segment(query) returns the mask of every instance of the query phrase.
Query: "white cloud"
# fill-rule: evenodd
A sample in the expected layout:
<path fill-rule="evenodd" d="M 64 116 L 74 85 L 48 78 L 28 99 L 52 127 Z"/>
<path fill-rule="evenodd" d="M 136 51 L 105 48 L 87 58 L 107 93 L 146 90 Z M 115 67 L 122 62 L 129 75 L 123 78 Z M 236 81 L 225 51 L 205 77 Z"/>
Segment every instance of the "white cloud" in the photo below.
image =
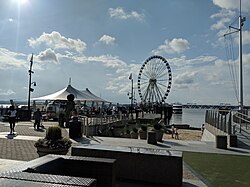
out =
<path fill-rule="evenodd" d="M 102 55 L 100 56 L 94 56 L 88 57 L 88 61 L 104 63 L 102 64 L 107 67 L 117 68 L 121 68 L 127 65 L 124 61 L 120 60 L 118 56 L 106 55 Z"/>
<path fill-rule="evenodd" d="M 190 85 L 195 83 L 195 81 L 194 80 L 198 73 L 199 72 L 194 71 L 192 72 L 188 71 L 186 72 L 185 72 L 176 76 L 173 80 L 174 80 L 174 85 L 178 87 L 179 88 L 188 88 Z"/>
<path fill-rule="evenodd" d="M 14 91 L 10 89 L 6 90 L 0 89 L 0 96 L 8 96 L 16 94 L 15 93 Z"/>
<path fill-rule="evenodd" d="M 213 3 L 218 6 L 225 9 L 239 9 L 239 1 L 233 0 L 213 0 Z M 250 1 L 248 0 L 241 0 L 242 11 L 247 12 L 249 12 L 250 10 Z"/>
<path fill-rule="evenodd" d="M 243 45 L 245 45 L 250 44 L 250 30 L 246 31 L 244 31 L 242 32 L 243 38 L 242 43 L 243 41 Z M 238 41 L 238 40 L 237 39 L 237 41 Z"/>
<path fill-rule="evenodd" d="M 117 7 L 119 8 L 109 8 L 108 12 L 110 16 L 111 17 L 112 17 L 125 20 L 130 19 L 135 19 L 141 21 L 144 19 L 145 15 L 143 14 L 141 14 L 135 11 L 131 11 L 129 14 L 129 12 L 125 12 L 125 10 L 121 7 Z"/>
<path fill-rule="evenodd" d="M 39 53 L 36 57 L 37 59 L 41 61 L 52 62 L 56 64 L 58 63 L 58 59 L 55 53 L 52 49 L 48 48 L 50 49 L 46 49 L 46 50 Z"/>
<path fill-rule="evenodd" d="M 18 53 L 10 51 L 9 50 L 4 48 L 0 48 L 0 69 L 7 69 L 18 68 L 25 67 L 29 64 L 26 63 L 29 62 L 22 59 L 25 55 L 21 53 Z"/>
<path fill-rule="evenodd" d="M 79 39 L 75 39 L 67 38 L 61 35 L 59 32 L 53 31 L 51 34 L 47 33 L 44 32 L 41 36 L 35 39 L 33 38 L 28 39 L 29 44 L 31 47 L 35 47 L 41 45 L 41 44 L 45 44 L 50 47 L 56 49 L 64 49 L 75 50 L 80 53 L 84 51 L 86 48 L 86 43 L 85 43 Z"/>
<path fill-rule="evenodd" d="M 170 62 L 171 67 L 172 65 L 177 67 L 178 68 L 183 68 L 195 66 L 208 65 L 210 65 L 214 63 L 214 61 L 219 57 L 213 56 L 200 56 L 190 59 L 189 60 L 186 56 L 182 56 L 178 58 L 173 58 L 168 60 L 169 64 Z"/>
<path fill-rule="evenodd" d="M 101 42 L 107 45 L 113 45 L 115 41 L 115 38 L 108 35 L 103 35 L 99 40 L 99 42 Z"/>
<path fill-rule="evenodd" d="M 214 14 L 209 17 L 212 19 L 216 19 L 217 21 L 216 23 L 211 26 L 211 30 L 219 30 L 223 29 L 228 28 L 229 25 L 232 20 L 232 17 L 233 19 L 236 15 L 236 12 L 231 10 L 223 9 L 222 8 L 219 12 Z"/>
<path fill-rule="evenodd" d="M 219 12 L 214 14 L 209 17 L 213 19 L 215 18 L 219 18 L 230 17 L 232 17 L 230 18 L 235 17 L 236 13 L 235 11 L 225 9 L 221 9 Z"/>
<path fill-rule="evenodd" d="M 242 56 L 242 60 L 244 67 L 250 71 L 250 62 L 249 64 L 250 60 L 250 53 L 246 54 L 243 54 Z"/>
<path fill-rule="evenodd" d="M 190 45 L 188 41 L 186 39 L 178 38 L 174 38 L 173 40 L 169 42 L 168 40 L 165 40 L 164 44 L 161 45 L 156 49 L 152 51 L 154 54 L 158 55 L 166 53 L 170 54 L 173 53 L 180 53 L 184 52 L 189 49 L 189 45 Z"/>
<path fill-rule="evenodd" d="M 225 29 L 230 21 L 232 21 L 228 18 L 221 18 L 221 19 L 217 21 L 217 23 L 212 25 L 211 28 L 211 30 L 214 30 Z"/>

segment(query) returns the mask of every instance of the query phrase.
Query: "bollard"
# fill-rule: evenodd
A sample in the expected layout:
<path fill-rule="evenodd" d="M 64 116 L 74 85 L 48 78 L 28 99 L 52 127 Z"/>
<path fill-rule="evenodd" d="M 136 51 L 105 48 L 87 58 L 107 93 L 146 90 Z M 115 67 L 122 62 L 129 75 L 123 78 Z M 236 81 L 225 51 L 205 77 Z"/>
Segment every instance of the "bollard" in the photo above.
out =
<path fill-rule="evenodd" d="M 156 132 L 152 131 L 148 131 L 147 142 L 149 144 L 157 145 L 157 139 Z"/>
<path fill-rule="evenodd" d="M 232 147 L 237 147 L 237 135 L 229 135 L 229 146 Z"/>
<path fill-rule="evenodd" d="M 225 149 L 227 149 L 227 136 L 223 135 L 217 135 L 216 138 L 216 148 Z"/>

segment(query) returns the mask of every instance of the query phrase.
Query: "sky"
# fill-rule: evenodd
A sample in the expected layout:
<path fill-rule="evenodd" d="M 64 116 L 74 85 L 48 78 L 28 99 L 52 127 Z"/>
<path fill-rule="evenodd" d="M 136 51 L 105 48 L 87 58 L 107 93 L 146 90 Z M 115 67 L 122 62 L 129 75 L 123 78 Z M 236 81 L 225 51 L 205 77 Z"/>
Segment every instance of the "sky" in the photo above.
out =
<path fill-rule="evenodd" d="M 139 71 L 146 59 L 154 55 L 158 55 L 164 57 L 171 67 L 172 79 L 171 89 L 165 103 L 178 103 L 217 104 L 223 103 L 238 105 L 238 77 L 239 51 L 238 32 L 224 37 L 226 33 L 230 32 L 229 25 L 238 28 L 239 6 L 239 0 L 105 0 L 0 0 L 0 100 L 27 100 L 30 62 L 31 54 L 34 53 L 32 82 L 36 82 L 31 98 L 39 97 L 53 93 L 62 89 L 70 83 L 76 89 L 83 90 L 87 88 L 96 95 L 114 103 L 130 103 L 128 94 L 131 90 L 131 81 L 129 77 L 132 72 L 136 101 L 140 102 L 137 87 Z M 250 16 L 250 0 L 242 0 L 242 16 L 246 18 L 243 28 L 243 91 L 244 105 L 250 105 Z"/>

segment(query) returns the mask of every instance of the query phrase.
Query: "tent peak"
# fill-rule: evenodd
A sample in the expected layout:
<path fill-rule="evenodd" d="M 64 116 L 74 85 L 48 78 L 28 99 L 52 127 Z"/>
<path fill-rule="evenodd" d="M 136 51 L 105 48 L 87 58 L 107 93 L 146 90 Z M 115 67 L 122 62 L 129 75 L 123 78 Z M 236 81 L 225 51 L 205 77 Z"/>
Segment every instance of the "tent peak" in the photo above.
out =
<path fill-rule="evenodd" d="M 69 79 L 69 84 L 67 85 L 71 85 L 71 76 Z"/>

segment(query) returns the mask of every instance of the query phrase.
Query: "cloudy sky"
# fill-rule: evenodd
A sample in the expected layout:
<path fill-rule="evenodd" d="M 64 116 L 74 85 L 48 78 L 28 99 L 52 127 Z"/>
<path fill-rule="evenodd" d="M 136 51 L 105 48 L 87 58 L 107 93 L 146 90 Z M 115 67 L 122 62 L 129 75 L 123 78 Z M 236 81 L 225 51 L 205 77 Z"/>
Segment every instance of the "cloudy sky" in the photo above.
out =
<path fill-rule="evenodd" d="M 171 103 L 175 102 L 205 104 L 213 104 L 228 103 L 238 105 L 238 85 L 232 82 L 238 83 L 238 32 L 225 38 L 223 35 L 229 31 L 229 26 L 238 27 L 239 5 L 239 0 L 117 0 L 0 0 L 0 100 L 26 100 L 27 96 L 29 60 L 33 52 L 34 57 L 32 81 L 36 81 L 37 85 L 31 97 L 43 96 L 62 89 L 69 84 L 69 77 L 73 87 L 81 90 L 88 88 L 98 96 L 113 102 L 130 103 L 127 93 L 131 90 L 131 82 L 128 78 L 131 72 L 136 87 L 139 70 L 145 60 L 152 55 L 159 55 L 165 58 L 170 65 L 173 76 L 172 88 L 166 102 Z M 247 18 L 243 28 L 243 55 L 244 77 L 244 105 L 250 105 L 250 26 L 249 22 L 250 16 L 250 0 L 242 0 L 242 15 Z M 136 100 L 140 101 L 136 89 Z"/>

